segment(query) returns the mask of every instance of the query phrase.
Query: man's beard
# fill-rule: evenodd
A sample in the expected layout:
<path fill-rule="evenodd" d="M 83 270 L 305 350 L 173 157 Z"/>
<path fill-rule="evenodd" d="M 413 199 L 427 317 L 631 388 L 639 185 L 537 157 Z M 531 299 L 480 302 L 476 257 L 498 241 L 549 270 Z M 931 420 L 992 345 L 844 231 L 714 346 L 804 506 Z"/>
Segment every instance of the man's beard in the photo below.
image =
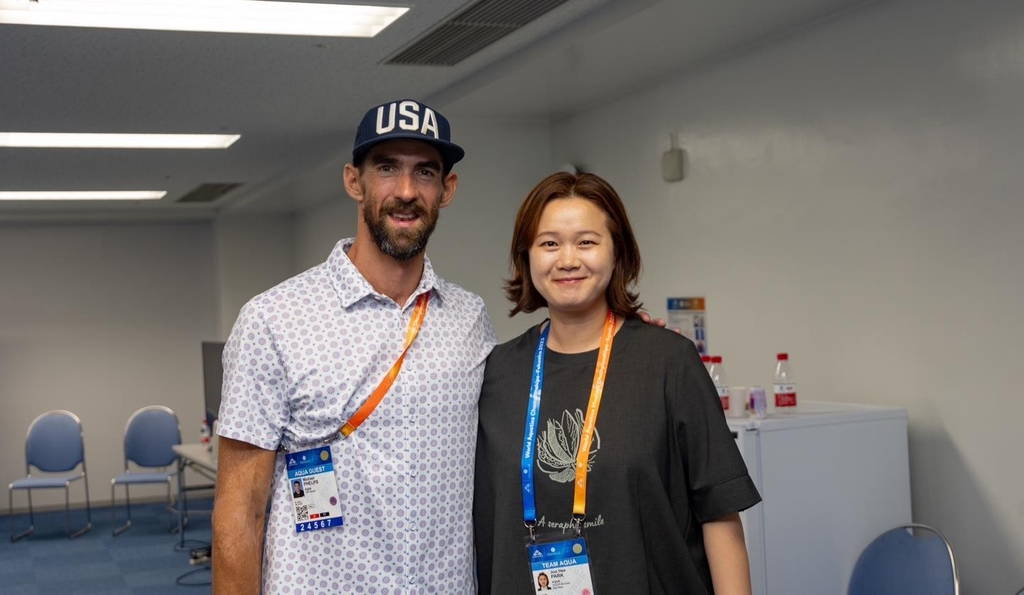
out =
<path fill-rule="evenodd" d="M 428 241 L 437 224 L 439 213 L 439 206 L 427 212 L 419 203 L 399 204 L 383 208 L 379 212 L 375 209 L 376 205 L 365 201 L 361 213 L 374 242 L 382 253 L 398 260 L 408 260 L 420 254 L 425 250 Z M 403 228 L 395 229 L 388 226 L 388 218 L 391 213 L 415 214 L 425 224 L 417 228 Z"/>

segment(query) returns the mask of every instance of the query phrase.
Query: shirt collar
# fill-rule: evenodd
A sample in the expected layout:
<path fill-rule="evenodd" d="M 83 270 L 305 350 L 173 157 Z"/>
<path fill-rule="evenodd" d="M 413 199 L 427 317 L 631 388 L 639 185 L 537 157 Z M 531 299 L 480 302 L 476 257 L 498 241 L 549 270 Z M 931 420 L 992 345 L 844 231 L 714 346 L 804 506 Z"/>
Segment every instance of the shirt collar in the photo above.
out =
<path fill-rule="evenodd" d="M 340 298 L 342 307 L 347 308 L 366 298 L 376 296 L 385 297 L 374 289 L 346 254 L 354 242 L 354 238 L 347 238 L 339 241 L 332 251 L 327 261 L 327 270 L 332 283 Z M 432 290 L 435 297 L 443 300 L 445 291 L 445 282 L 435 274 L 429 259 L 425 257 L 424 262 L 424 267 L 419 284 L 410 299 L 411 304 L 418 295 Z M 405 308 L 405 303 L 400 305 Z"/>

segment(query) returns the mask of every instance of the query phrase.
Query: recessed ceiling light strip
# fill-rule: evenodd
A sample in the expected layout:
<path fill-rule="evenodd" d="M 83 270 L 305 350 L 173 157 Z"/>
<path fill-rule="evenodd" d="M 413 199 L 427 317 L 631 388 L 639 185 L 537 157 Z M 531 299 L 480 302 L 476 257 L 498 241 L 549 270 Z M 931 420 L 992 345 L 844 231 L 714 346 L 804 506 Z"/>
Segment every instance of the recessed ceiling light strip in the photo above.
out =
<path fill-rule="evenodd" d="M 166 191 L 0 191 L 0 200 L 13 201 L 51 201 L 70 200 L 79 201 L 84 200 L 99 201 L 122 200 L 158 200 L 164 197 L 167 193 Z"/>
<path fill-rule="evenodd" d="M 373 37 L 410 9 L 403 7 L 395 7 L 254 0 L 39 0 L 0 0 L 0 23 L 32 25 L 184 31 L 323 36 L 348 37 Z"/>
<path fill-rule="evenodd" d="M 46 133 L 0 132 L 0 147 L 41 148 L 99 148 L 122 149 L 226 149 L 239 139 L 241 135 L 185 134 L 131 134 L 79 133 Z"/>

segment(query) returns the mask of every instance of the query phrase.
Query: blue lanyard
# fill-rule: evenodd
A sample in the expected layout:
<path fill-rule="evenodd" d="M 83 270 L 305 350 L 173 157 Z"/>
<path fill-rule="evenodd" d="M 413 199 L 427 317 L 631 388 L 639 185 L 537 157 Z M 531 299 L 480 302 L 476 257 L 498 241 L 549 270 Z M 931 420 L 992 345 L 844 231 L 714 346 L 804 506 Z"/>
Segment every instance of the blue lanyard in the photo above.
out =
<path fill-rule="evenodd" d="M 573 516 L 573 526 L 579 536 L 585 515 L 586 505 L 586 490 L 590 447 L 602 398 L 616 326 L 616 315 L 609 309 L 604 324 L 584 426 L 577 449 L 575 470 Z M 534 472 L 534 463 L 538 422 L 544 373 L 544 364 L 549 325 L 541 334 L 535 354 L 522 456 L 522 470 L 524 513 L 524 522 L 530 533 L 531 540 L 535 539 L 536 514 Z"/>
<path fill-rule="evenodd" d="M 537 431 L 540 409 L 546 347 L 550 323 L 541 333 L 535 353 L 532 378 L 522 452 L 522 488 L 524 512 L 524 521 L 529 528 L 536 525 L 536 514 L 534 472 L 534 463 Z"/>

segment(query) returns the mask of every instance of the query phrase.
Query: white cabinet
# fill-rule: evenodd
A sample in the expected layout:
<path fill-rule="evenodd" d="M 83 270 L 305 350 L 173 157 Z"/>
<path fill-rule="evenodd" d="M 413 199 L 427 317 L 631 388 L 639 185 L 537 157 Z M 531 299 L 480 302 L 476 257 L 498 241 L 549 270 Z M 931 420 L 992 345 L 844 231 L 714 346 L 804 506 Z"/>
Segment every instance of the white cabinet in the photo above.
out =
<path fill-rule="evenodd" d="M 868 405 L 809 401 L 801 401 L 799 413 L 780 414 L 764 419 L 728 419 L 750 473 L 764 501 L 742 514 L 751 570 L 754 595 L 844 595 L 857 557 L 866 545 L 881 532 L 896 525 L 911 522 L 911 509 L 906 410 Z"/>

